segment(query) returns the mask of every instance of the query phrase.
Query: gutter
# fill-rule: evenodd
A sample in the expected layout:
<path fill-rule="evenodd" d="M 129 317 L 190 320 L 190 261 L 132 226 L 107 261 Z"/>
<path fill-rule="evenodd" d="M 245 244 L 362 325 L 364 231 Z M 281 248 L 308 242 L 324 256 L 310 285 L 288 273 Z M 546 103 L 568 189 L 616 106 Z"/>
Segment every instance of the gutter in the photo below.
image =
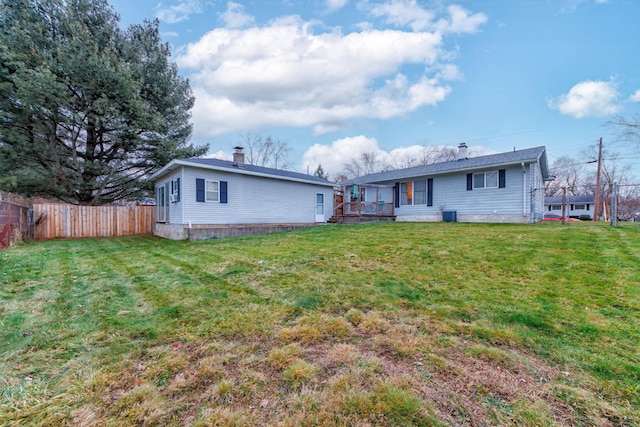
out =
<path fill-rule="evenodd" d="M 240 168 L 232 168 L 209 165 L 181 160 L 173 160 L 160 170 L 149 177 L 149 181 L 155 181 L 166 173 L 171 171 L 179 166 L 187 166 L 202 169 L 231 173 L 236 173 L 244 175 L 255 176 L 279 180 L 297 182 L 321 186 L 332 187 L 332 188 L 337 186 L 337 184 L 327 181 L 326 183 L 299 178 L 289 177 L 245 170 Z"/>

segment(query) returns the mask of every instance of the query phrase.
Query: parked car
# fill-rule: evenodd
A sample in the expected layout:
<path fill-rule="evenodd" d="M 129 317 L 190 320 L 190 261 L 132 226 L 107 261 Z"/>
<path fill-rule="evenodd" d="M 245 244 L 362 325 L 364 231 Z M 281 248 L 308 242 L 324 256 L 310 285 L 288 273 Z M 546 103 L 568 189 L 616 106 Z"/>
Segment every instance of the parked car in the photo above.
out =
<path fill-rule="evenodd" d="M 560 215 L 554 214 L 545 214 L 543 218 L 544 220 L 551 221 L 562 221 L 563 219 L 564 218 Z M 570 217 L 566 218 L 566 221 L 573 222 L 580 222 L 581 220 L 577 218 L 573 218 Z"/>

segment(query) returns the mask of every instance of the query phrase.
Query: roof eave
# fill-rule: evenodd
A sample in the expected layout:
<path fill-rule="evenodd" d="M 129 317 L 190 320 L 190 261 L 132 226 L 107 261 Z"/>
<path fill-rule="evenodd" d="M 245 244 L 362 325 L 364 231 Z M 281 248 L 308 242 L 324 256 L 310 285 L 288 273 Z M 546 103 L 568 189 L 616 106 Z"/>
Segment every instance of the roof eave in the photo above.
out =
<path fill-rule="evenodd" d="M 503 162 L 485 165 L 464 167 L 460 168 L 441 171 L 429 172 L 425 173 L 409 174 L 403 177 L 384 179 L 379 179 L 367 181 L 354 182 L 358 180 L 358 177 L 341 185 L 348 185 L 364 183 L 383 182 L 392 181 L 400 179 L 405 179 L 418 176 L 431 176 L 473 171 L 474 170 L 492 168 L 508 166 L 519 165 L 523 163 L 534 163 L 539 162 L 539 156 L 537 157 L 515 161 Z"/>
<path fill-rule="evenodd" d="M 280 180 L 323 186 L 333 187 L 337 185 L 328 181 L 325 183 L 311 180 L 307 180 L 299 178 L 282 176 L 252 171 L 240 168 L 231 168 L 194 162 L 190 162 L 186 160 L 173 160 L 159 171 L 152 175 L 149 179 L 153 182 L 165 174 L 175 169 L 179 166 L 186 166 L 210 170 L 233 173 L 237 173 L 247 175 Z"/>

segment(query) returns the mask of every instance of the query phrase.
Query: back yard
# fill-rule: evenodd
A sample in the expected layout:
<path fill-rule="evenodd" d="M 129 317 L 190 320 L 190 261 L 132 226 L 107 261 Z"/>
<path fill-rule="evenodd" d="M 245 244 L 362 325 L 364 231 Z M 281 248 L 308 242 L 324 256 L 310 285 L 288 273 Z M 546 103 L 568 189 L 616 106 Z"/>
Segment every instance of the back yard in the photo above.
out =
<path fill-rule="evenodd" d="M 640 226 L 612 227 L 589 224 L 487 225 L 453 223 L 415 224 L 397 223 L 323 227 L 270 235 L 189 243 L 142 237 L 36 242 L 0 251 L 0 425 L 60 426 L 64 425 L 327 426 L 419 425 L 640 426 Z"/>

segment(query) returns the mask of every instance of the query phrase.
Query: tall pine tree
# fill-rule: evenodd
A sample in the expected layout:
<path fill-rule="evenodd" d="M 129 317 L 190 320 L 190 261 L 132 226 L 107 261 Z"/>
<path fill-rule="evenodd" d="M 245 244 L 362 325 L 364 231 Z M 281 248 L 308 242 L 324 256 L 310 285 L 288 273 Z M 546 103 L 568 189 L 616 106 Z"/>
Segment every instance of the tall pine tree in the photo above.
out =
<path fill-rule="evenodd" d="M 78 204 L 97 205 L 146 195 L 150 185 L 145 178 L 174 158 L 197 156 L 206 153 L 208 146 L 195 147 L 188 142 L 191 134 L 190 113 L 194 99 L 187 80 L 179 76 L 176 65 L 170 61 L 170 47 L 160 41 L 157 21 L 147 21 L 123 31 L 118 26 L 119 18 L 105 0 L 0 0 L 0 187 L 28 196 L 39 195 Z"/>

